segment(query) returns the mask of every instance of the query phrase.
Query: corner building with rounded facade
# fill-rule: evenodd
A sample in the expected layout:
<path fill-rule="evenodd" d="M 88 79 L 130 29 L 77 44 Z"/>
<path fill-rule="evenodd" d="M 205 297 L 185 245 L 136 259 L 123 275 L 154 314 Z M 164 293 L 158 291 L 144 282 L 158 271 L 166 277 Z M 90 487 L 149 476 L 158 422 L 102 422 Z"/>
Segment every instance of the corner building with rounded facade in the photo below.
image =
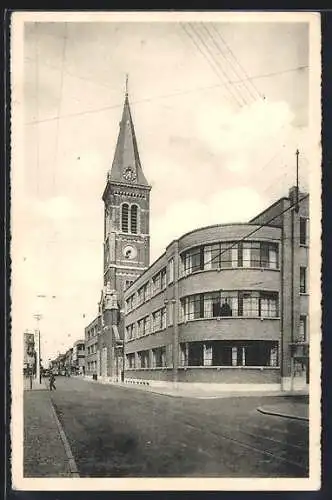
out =
<path fill-rule="evenodd" d="M 138 277 L 125 293 L 125 381 L 130 382 L 147 382 L 152 385 L 170 383 L 223 384 L 230 389 L 294 389 L 296 384 L 305 385 L 308 381 L 308 299 L 302 271 L 308 267 L 308 200 L 301 201 L 298 213 L 286 209 L 293 204 L 294 190 L 290 190 L 290 196 L 281 199 L 247 224 L 216 225 L 193 230 L 170 244 L 163 255 Z M 270 222 L 264 226 L 264 219 Z M 292 261 L 292 271 L 288 267 Z"/>

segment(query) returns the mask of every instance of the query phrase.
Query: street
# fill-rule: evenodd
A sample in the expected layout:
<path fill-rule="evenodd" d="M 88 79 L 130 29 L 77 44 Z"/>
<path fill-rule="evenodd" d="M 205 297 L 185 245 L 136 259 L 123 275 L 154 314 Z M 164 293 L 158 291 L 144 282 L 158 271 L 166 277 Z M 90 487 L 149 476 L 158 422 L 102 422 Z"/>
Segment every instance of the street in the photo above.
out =
<path fill-rule="evenodd" d="M 134 388 L 105 385 L 76 378 L 57 377 L 55 392 L 40 391 L 25 393 L 25 416 L 27 424 L 40 398 L 50 397 L 71 448 L 80 477 L 250 477 L 308 477 L 308 422 L 260 414 L 256 408 L 263 405 L 273 405 L 286 398 L 270 396 L 236 397 L 212 399 L 200 399 L 165 396 Z M 30 446 L 30 453 L 36 453 L 36 457 L 31 457 L 30 463 L 38 461 L 38 452 Z M 43 433 L 43 424 L 41 419 L 39 432 Z M 25 475 L 30 475 L 25 465 Z"/>

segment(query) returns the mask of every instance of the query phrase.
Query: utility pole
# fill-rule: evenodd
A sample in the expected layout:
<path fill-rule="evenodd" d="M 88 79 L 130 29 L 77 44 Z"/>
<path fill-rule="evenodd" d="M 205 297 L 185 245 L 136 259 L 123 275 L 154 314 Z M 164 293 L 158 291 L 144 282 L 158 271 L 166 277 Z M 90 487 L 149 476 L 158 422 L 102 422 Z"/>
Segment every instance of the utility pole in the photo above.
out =
<path fill-rule="evenodd" d="M 39 323 L 42 318 L 42 314 L 38 313 L 33 315 L 35 316 L 34 317 L 37 321 L 37 327 L 38 341 L 37 346 L 38 344 L 37 362 L 37 365 L 36 376 L 39 381 L 40 385 L 42 383 L 41 370 L 41 340 Z"/>
<path fill-rule="evenodd" d="M 297 148 L 296 153 L 296 199 L 295 212 L 298 213 L 299 211 L 299 151 Z"/>

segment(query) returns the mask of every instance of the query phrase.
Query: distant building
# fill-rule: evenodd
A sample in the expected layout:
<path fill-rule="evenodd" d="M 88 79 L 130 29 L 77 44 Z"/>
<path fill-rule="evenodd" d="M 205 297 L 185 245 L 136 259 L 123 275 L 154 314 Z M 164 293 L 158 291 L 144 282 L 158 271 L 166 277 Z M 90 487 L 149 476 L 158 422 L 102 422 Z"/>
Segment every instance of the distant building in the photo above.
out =
<path fill-rule="evenodd" d="M 85 341 L 83 340 L 78 340 L 73 344 L 72 353 L 72 370 L 75 374 L 76 373 L 84 374 L 85 370 Z"/>
<path fill-rule="evenodd" d="M 291 189 L 288 197 L 279 200 L 247 224 L 216 225 L 191 231 L 169 245 L 163 255 L 146 270 L 125 292 L 125 380 L 144 380 L 150 383 L 215 383 L 246 388 L 288 389 L 303 386 L 308 382 L 308 354 L 309 332 L 308 309 L 308 276 L 309 228 L 308 197 L 299 192 L 299 210 L 292 206 L 296 200 L 296 190 Z"/>
<path fill-rule="evenodd" d="M 23 368 L 25 373 L 31 373 L 36 374 L 36 358 L 35 341 L 35 337 L 34 333 L 29 331 L 24 331 L 24 364 Z"/>
<path fill-rule="evenodd" d="M 85 328 L 85 375 L 96 375 L 99 371 L 99 364 L 97 368 L 98 337 L 101 330 L 101 321 L 99 316 Z"/>

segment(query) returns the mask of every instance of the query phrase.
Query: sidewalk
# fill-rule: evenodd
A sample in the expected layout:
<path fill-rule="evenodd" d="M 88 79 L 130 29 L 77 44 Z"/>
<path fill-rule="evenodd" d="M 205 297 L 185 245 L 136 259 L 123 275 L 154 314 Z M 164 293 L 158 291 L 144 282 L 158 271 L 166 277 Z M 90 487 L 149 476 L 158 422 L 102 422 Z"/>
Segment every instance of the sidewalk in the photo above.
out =
<path fill-rule="evenodd" d="M 69 462 L 62 439 L 61 439 L 56 417 L 53 410 L 50 393 L 45 386 L 41 387 L 37 384 L 36 386 L 37 390 L 24 390 L 24 477 L 72 477 Z"/>
<path fill-rule="evenodd" d="M 141 384 L 136 384 L 117 382 L 107 382 L 99 378 L 95 382 L 91 377 L 85 376 L 77 376 L 82 380 L 93 383 L 97 383 L 120 387 L 135 390 L 139 390 L 172 397 L 177 397 L 203 399 L 229 398 L 240 397 L 252 397 L 277 396 L 299 398 L 306 397 L 307 391 L 286 392 L 282 391 L 257 391 L 233 391 L 227 390 L 223 387 L 217 388 L 210 388 L 208 383 L 204 389 L 190 386 L 177 385 L 171 386 L 153 386 Z"/>
<path fill-rule="evenodd" d="M 296 420 L 300 420 L 305 422 L 309 422 L 309 406 L 308 401 L 303 398 L 299 398 L 295 396 L 286 401 L 280 401 L 277 405 L 269 406 L 263 406 L 256 409 L 260 412 L 264 414 L 269 415 Z"/>
<path fill-rule="evenodd" d="M 42 379 L 42 383 L 41 384 L 38 382 L 40 381 L 35 378 L 32 379 L 32 387 L 31 389 L 30 383 L 30 379 L 24 377 L 24 383 L 23 388 L 24 386 L 24 391 L 37 390 L 47 390 L 47 388 L 45 384 L 46 380 L 44 379 Z"/>

